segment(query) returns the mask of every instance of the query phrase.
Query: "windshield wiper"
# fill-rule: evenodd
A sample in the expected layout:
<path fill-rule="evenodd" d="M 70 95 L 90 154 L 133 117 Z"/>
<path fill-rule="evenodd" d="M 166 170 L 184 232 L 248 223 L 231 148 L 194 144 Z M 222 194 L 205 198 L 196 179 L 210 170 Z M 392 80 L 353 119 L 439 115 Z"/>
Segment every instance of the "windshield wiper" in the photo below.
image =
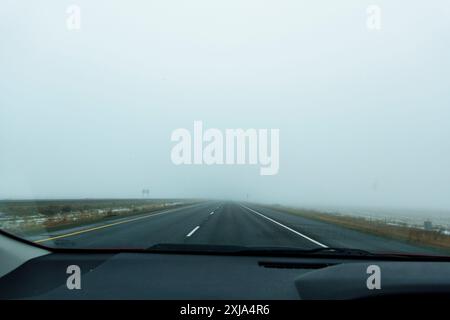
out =
<path fill-rule="evenodd" d="M 362 256 L 377 256 L 377 254 L 365 250 L 359 249 L 348 248 L 332 247 L 322 247 L 315 249 L 307 250 L 307 252 L 311 253 L 315 253 L 319 254 L 322 253 L 326 254 L 326 253 L 343 255 Z"/>
<path fill-rule="evenodd" d="M 155 252 L 169 252 L 192 253 L 233 253 L 241 251 L 245 247 L 241 246 L 223 245 L 184 244 L 156 244 L 146 249 L 146 251 Z"/>
<path fill-rule="evenodd" d="M 358 249 L 326 247 L 327 248 L 307 249 L 307 250 L 289 247 L 254 247 L 242 246 L 220 245 L 183 244 L 157 244 L 145 250 L 149 252 L 162 253 L 174 253 L 225 254 L 250 255 L 267 255 L 299 257 L 302 256 L 318 256 L 322 255 L 333 256 L 358 257 L 375 257 L 386 256 L 399 257 L 396 255 L 381 255 L 364 250 Z"/>

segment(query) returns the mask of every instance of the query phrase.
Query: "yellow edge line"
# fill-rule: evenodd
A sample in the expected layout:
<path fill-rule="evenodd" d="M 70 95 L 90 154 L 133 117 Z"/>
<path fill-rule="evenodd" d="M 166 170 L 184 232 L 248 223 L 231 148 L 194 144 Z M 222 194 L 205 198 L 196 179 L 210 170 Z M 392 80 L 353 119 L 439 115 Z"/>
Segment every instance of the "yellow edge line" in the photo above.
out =
<path fill-rule="evenodd" d="M 36 243 L 40 243 L 57 239 L 64 238 L 89 232 L 109 227 L 138 220 L 139 220 L 150 217 L 159 215 L 165 213 L 169 212 L 170 210 L 169 211 L 165 211 L 148 215 L 141 217 L 131 219 L 117 222 L 92 228 L 82 230 L 75 232 L 70 233 L 57 236 L 39 240 L 33 242 Z"/>

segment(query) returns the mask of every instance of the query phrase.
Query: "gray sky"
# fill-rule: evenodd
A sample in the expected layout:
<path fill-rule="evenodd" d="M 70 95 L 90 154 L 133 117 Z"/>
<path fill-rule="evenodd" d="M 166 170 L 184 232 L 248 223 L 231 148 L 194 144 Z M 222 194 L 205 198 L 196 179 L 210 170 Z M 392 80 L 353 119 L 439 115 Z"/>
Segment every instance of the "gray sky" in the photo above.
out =
<path fill-rule="evenodd" d="M 153 197 L 210 197 L 244 199 L 247 193 L 253 201 L 307 205 L 367 205 L 450 209 L 450 45 L 448 41 L 450 26 L 450 6 L 447 0 L 417 1 L 316 1 L 279 0 L 101 1 L 40 1 L 35 3 L 14 0 L 1 2 L 0 11 L 0 198 L 139 197 L 142 189 L 147 187 Z M 280 128 L 280 171 L 276 176 L 259 176 L 259 166 L 175 166 L 170 159 L 172 130 L 183 127 L 192 130 L 194 120 L 201 120 L 206 128 Z M 376 3 L 382 10 L 381 31 L 369 31 L 366 26 L 366 7 Z M 68 31 L 66 27 L 66 7 L 74 3 L 81 7 L 81 31 Z"/>

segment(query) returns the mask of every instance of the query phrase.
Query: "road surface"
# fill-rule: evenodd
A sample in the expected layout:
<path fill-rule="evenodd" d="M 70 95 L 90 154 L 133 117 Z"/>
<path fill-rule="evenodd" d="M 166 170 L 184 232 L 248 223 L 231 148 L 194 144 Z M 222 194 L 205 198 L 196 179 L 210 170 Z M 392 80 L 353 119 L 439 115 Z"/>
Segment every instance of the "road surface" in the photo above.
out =
<path fill-rule="evenodd" d="M 424 254 L 437 254 L 435 250 L 425 248 L 348 229 L 332 224 L 309 219 L 260 206 L 233 202 L 215 202 L 211 201 L 173 209 L 84 226 L 80 228 L 65 230 L 52 234 L 43 235 L 30 239 L 43 245 L 63 247 L 88 248 L 126 248 L 137 249 L 148 248 L 157 244 L 197 244 L 220 245 L 287 247 L 293 247 L 301 249 L 313 249 L 323 247 L 339 247 L 363 249 L 374 252 L 396 252 Z"/>

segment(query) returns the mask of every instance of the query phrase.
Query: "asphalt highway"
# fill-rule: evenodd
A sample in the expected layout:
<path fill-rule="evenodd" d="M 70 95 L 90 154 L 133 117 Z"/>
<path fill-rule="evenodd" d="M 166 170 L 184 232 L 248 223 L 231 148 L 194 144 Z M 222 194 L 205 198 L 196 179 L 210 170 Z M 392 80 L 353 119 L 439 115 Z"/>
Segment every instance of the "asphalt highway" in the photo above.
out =
<path fill-rule="evenodd" d="M 402 242 L 368 234 L 335 225 L 281 212 L 261 206 L 234 202 L 216 202 L 210 201 L 188 206 L 114 220 L 50 234 L 42 235 L 32 240 L 43 245 L 74 248 L 118 248 L 137 249 L 148 248 L 157 244 L 186 244 L 227 245 L 261 247 L 292 247 L 302 249 L 314 249 L 324 247 L 356 248 L 375 252 L 392 253 L 436 254 L 436 251 Z"/>

